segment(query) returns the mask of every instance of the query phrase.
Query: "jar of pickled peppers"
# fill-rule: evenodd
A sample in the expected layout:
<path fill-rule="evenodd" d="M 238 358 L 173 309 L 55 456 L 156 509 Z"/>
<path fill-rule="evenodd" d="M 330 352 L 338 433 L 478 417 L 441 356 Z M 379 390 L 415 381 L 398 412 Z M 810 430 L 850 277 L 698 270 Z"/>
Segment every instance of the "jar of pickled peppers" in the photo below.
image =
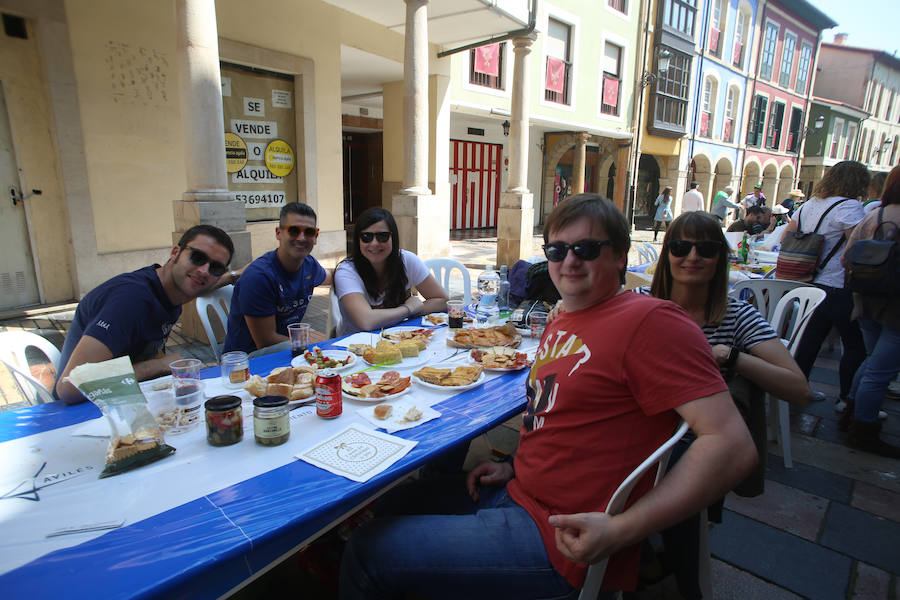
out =
<path fill-rule="evenodd" d="M 243 426 L 241 400 L 239 397 L 230 395 L 220 395 L 209 399 L 205 403 L 205 413 L 208 443 L 213 446 L 228 446 L 241 441 L 243 437 Z"/>

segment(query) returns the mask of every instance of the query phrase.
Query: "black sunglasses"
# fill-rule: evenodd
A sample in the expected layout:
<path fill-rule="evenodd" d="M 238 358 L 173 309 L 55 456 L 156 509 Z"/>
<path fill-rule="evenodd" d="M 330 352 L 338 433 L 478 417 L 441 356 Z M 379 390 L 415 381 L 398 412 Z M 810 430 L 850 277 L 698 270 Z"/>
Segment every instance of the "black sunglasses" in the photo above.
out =
<path fill-rule="evenodd" d="M 205 252 L 188 246 L 184 246 L 181 248 L 190 250 L 188 257 L 191 263 L 196 266 L 200 267 L 208 263 L 209 265 L 208 271 L 212 276 L 219 277 L 225 273 L 228 269 L 226 265 L 220 262 L 212 260 L 210 258 Z"/>
<path fill-rule="evenodd" d="M 717 256 L 722 249 L 722 245 L 719 241 L 709 240 L 699 241 L 677 240 L 670 240 L 668 243 L 669 252 L 676 257 L 684 257 L 688 255 L 695 246 L 698 254 L 704 258 L 712 258 Z"/>
<path fill-rule="evenodd" d="M 611 240 L 594 240 L 587 239 L 578 241 L 571 245 L 563 242 L 555 242 L 546 244 L 542 246 L 546 257 L 551 262 L 560 262 L 564 260 L 571 249 L 575 256 L 581 260 L 588 261 L 592 261 L 599 257 L 604 247 L 612 244 Z"/>
<path fill-rule="evenodd" d="M 306 227 L 302 228 L 298 226 L 290 226 L 286 228 L 286 230 L 291 238 L 298 237 L 301 232 L 308 238 L 316 237 L 319 233 L 319 229 L 315 227 Z"/>
<path fill-rule="evenodd" d="M 363 243 L 371 243 L 373 239 L 377 239 L 378 243 L 384 243 L 390 240 L 392 235 L 390 231 L 381 231 L 377 232 L 360 232 L 360 238 Z"/>

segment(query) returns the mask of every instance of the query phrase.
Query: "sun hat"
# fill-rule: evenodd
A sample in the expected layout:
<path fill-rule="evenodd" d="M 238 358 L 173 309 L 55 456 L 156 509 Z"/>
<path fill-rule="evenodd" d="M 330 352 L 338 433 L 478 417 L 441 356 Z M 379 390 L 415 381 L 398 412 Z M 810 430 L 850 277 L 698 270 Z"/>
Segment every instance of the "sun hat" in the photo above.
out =
<path fill-rule="evenodd" d="M 775 215 L 786 214 L 789 212 L 788 209 L 783 206 L 779 204 L 780 205 L 775 205 L 772 209 L 772 213 Z"/>
<path fill-rule="evenodd" d="M 795 197 L 801 198 L 805 197 L 805 193 L 802 190 L 798 189 L 793 189 L 789 194 L 790 196 Z"/>

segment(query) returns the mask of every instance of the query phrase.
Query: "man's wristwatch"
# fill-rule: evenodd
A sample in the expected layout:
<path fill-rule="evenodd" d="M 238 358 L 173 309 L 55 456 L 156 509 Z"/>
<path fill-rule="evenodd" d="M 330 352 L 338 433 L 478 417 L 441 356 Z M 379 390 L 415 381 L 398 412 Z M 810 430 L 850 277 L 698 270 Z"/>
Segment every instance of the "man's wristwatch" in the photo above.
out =
<path fill-rule="evenodd" d="M 728 356 L 726 360 L 723 365 L 723 368 L 729 370 L 733 369 L 739 356 L 740 352 L 736 346 L 732 346 Z"/>
<path fill-rule="evenodd" d="M 239 276 L 238 272 L 234 270 L 233 270 L 229 272 L 232 279 L 231 283 L 234 284 L 238 280 Z"/>

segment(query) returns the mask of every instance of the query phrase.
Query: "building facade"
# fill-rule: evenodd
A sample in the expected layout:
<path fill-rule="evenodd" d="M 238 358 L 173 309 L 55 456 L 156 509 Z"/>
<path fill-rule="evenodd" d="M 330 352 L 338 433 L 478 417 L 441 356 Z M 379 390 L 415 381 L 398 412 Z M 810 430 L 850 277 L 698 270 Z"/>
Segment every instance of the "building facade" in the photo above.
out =
<path fill-rule="evenodd" d="M 859 135 L 864 121 L 870 115 L 857 107 L 831 100 L 814 96 L 811 105 L 804 149 L 801 165 L 799 186 L 806 193 L 807 197 L 811 196 L 814 185 L 822 178 L 830 167 L 843 160 L 855 160 L 859 153 Z"/>

